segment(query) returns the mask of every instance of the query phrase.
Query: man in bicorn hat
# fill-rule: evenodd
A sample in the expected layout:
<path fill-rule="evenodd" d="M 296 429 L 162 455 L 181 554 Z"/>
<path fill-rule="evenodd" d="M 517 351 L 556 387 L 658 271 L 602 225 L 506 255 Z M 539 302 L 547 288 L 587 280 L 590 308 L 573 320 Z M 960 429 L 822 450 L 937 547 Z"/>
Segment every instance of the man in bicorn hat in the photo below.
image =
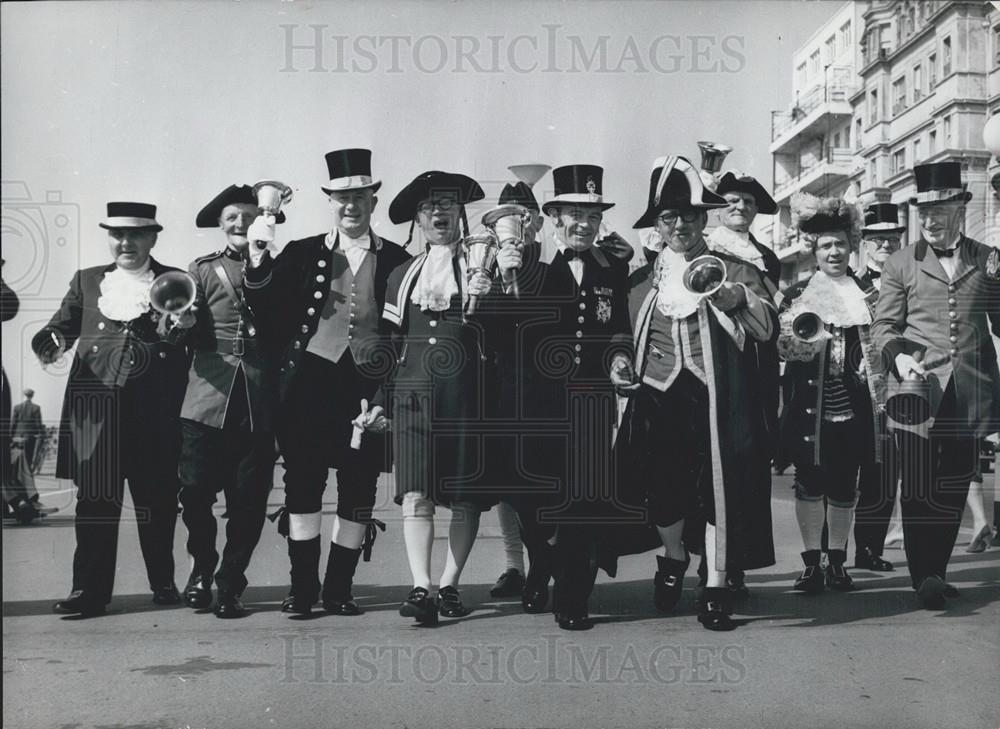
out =
<path fill-rule="evenodd" d="M 554 576 L 555 586 L 552 608 L 560 629 L 583 630 L 592 626 L 587 605 L 596 575 L 596 546 L 600 526 L 617 504 L 615 479 L 609 465 L 615 402 L 612 380 L 628 385 L 631 351 L 626 302 L 627 262 L 607 254 L 596 245 L 604 212 L 613 205 L 602 196 L 603 169 L 595 165 L 570 165 L 553 170 L 555 196 L 541 207 L 555 225 L 556 250 L 544 255 L 540 246 L 530 244 L 522 251 L 506 246 L 497 257 L 509 301 L 502 302 L 512 335 L 504 343 L 513 350 L 500 355 L 502 366 L 514 368 L 517 435 L 521 442 L 515 451 L 524 455 L 515 465 L 520 476 L 516 491 L 503 495 L 518 511 L 531 563 L 521 603 L 526 612 L 543 612 L 548 604 L 548 582 Z M 516 274 L 520 296 L 516 301 L 508 292 Z"/>
<path fill-rule="evenodd" d="M 330 181 L 323 189 L 332 208 L 333 226 L 329 232 L 290 242 L 276 258 L 253 245 L 245 285 L 247 301 L 258 313 L 265 312 L 280 331 L 278 444 L 284 459 L 285 505 L 278 529 L 287 536 L 292 586 L 281 610 L 305 615 L 320 597 L 327 613 L 355 616 L 361 612 L 350 591 L 363 546 L 369 549 L 376 530 L 372 515 L 379 472 L 388 468 L 384 434 L 365 433 L 359 448 L 352 448 L 352 421 L 362 412 L 362 401 L 371 399 L 394 362 L 388 346 L 384 344 L 380 317 L 389 273 L 409 257 L 402 247 L 377 235 L 369 226 L 381 182 L 371 176 L 371 152 L 366 149 L 339 149 L 326 155 Z M 318 577 L 321 548 L 321 507 L 329 468 L 337 468 L 337 507 L 322 593 Z M 274 235 L 262 216 L 248 233 L 251 241 L 268 241 Z"/>
<path fill-rule="evenodd" d="M 189 271 L 198 285 L 193 314 L 183 318 L 172 333 L 176 341 L 182 336 L 194 354 L 181 413 L 182 447 L 179 469 L 182 516 L 188 531 L 187 547 L 194 564 L 182 597 L 189 607 L 203 609 L 211 605 L 213 578 L 219 590 L 214 613 L 221 618 L 240 618 L 246 613 L 239 599 L 247 584 L 245 573 L 264 525 L 276 454 L 274 442 L 274 414 L 276 395 L 274 351 L 267 338 L 268 322 L 247 304 L 244 294 L 244 270 L 247 258 L 248 228 L 261 212 L 251 186 L 229 185 L 198 213 L 195 223 L 198 228 L 220 228 L 226 237 L 226 247 L 192 261 Z M 217 522 L 212 510 L 218 493 L 225 490 L 228 518 L 225 546 L 220 564 L 216 548 Z M 278 212 L 277 222 L 282 222 L 285 214 Z"/>
<path fill-rule="evenodd" d="M 892 563 L 883 558 L 884 545 L 896 498 L 899 474 L 898 457 L 894 439 L 883 435 L 887 432 L 883 424 L 875 431 L 880 442 L 881 460 L 865 462 L 862 466 L 858 483 L 859 496 L 855 511 L 854 539 L 855 543 L 855 568 L 876 571 L 893 571 Z M 883 266 L 891 255 L 900 249 L 905 226 L 899 225 L 898 206 L 891 203 L 875 203 L 865 208 L 862 235 L 859 281 L 880 291 Z"/>
<path fill-rule="evenodd" d="M 666 613 L 677 605 L 690 552 L 701 552 L 706 563 L 706 585 L 699 598 L 699 621 L 710 630 L 729 630 L 735 626 L 730 616 L 733 591 L 726 585 L 727 570 L 760 568 L 774 563 L 771 527 L 768 440 L 754 342 L 767 343 L 776 333 L 776 313 L 760 270 L 744 260 L 720 251 L 713 254 L 725 264 L 725 277 L 715 273 L 718 289 L 709 294 L 695 293 L 685 285 L 689 263 L 710 252 L 703 236 L 708 209 L 725 207 L 726 201 L 705 188 L 696 169 L 683 157 L 663 157 L 653 169 L 647 209 L 635 227 L 656 226 L 667 246 L 654 262 L 634 275 L 629 300 L 636 354 L 635 384 L 618 433 L 619 457 L 646 486 L 649 514 L 665 549 L 654 578 L 654 605 Z"/>
<path fill-rule="evenodd" d="M 890 378 L 890 398 L 894 379 L 927 378 L 930 419 L 926 424 L 903 428 L 890 419 L 890 427 L 896 426 L 900 451 L 902 516 L 905 548 L 912 585 L 922 606 L 938 610 L 959 592 L 944 579 L 959 527 L 970 482 L 978 470 L 980 439 L 1000 428 L 1000 373 L 991 334 L 1000 335 L 1000 251 L 961 234 L 966 204 L 972 196 L 962 183 L 960 162 L 944 162 L 915 166 L 917 193 L 909 202 L 916 207 L 922 238 L 891 255 L 884 265 L 873 333 L 895 378 Z"/>
<path fill-rule="evenodd" d="M 57 477 L 73 479 L 78 488 L 75 522 L 76 538 L 71 595 L 53 606 L 56 612 L 91 616 L 103 613 L 111 598 L 115 572 L 118 530 L 126 478 L 136 511 L 139 539 L 154 603 L 164 605 L 181 602 L 174 581 L 173 539 L 177 516 L 177 459 L 180 439 L 178 418 L 186 381 L 187 361 L 184 349 L 160 339 L 169 321 L 151 308 L 150 287 L 157 275 L 178 270 L 162 265 L 149 255 L 162 228 L 155 219 L 155 205 L 131 202 L 113 202 L 107 204 L 107 218 L 99 224 L 107 230 L 112 263 L 77 271 L 58 311 L 32 341 L 32 347 L 43 364 L 53 363 L 75 344 L 76 350 L 64 398 L 58 452 Z"/>

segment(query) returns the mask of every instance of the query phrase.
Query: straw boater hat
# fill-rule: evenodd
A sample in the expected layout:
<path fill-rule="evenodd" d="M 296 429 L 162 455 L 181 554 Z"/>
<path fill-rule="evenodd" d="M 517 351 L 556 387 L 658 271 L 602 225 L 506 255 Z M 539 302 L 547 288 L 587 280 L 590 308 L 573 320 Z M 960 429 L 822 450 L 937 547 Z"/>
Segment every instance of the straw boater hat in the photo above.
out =
<path fill-rule="evenodd" d="M 108 202 L 107 207 L 107 217 L 99 223 L 100 227 L 107 229 L 134 228 L 152 230 L 156 232 L 162 231 L 162 226 L 156 222 L 156 206 L 151 204 L 135 202 Z"/>
<path fill-rule="evenodd" d="M 377 191 L 381 185 L 381 181 L 373 178 L 371 172 L 371 151 L 363 148 L 351 148 L 332 151 L 325 156 L 330 180 L 322 189 L 328 195 L 334 192 L 358 189 L 371 188 L 373 193 Z"/>
<path fill-rule="evenodd" d="M 865 209 L 862 233 L 901 233 L 905 230 L 905 226 L 899 224 L 898 213 L 898 205 L 891 203 L 874 203 Z"/>
<path fill-rule="evenodd" d="M 196 226 L 200 228 L 216 228 L 219 224 L 219 219 L 224 208 L 229 205 L 238 204 L 251 204 L 256 206 L 258 202 L 251 186 L 233 184 L 224 189 L 199 212 L 196 217 Z M 279 211 L 276 217 L 276 223 L 282 223 L 286 220 L 284 213 Z"/>
<path fill-rule="evenodd" d="M 958 201 L 967 202 L 972 198 L 961 178 L 961 164 L 957 162 L 940 162 L 930 164 L 916 165 L 914 169 L 917 191 L 916 196 L 909 198 L 910 204 L 920 206 L 938 204 Z"/>
<path fill-rule="evenodd" d="M 605 201 L 602 194 L 603 168 L 596 165 L 580 164 L 564 166 L 554 169 L 552 173 L 555 195 L 552 199 L 546 201 L 542 206 L 542 212 L 550 216 L 553 208 L 565 204 L 599 206 L 603 211 L 613 207 L 614 203 Z"/>
<path fill-rule="evenodd" d="M 692 208 L 707 209 L 726 207 L 728 203 L 721 197 L 706 188 L 697 169 L 684 157 L 670 155 L 657 158 L 654 162 L 650 180 L 647 209 L 633 225 L 634 229 L 653 227 L 658 214 L 664 210 Z"/>

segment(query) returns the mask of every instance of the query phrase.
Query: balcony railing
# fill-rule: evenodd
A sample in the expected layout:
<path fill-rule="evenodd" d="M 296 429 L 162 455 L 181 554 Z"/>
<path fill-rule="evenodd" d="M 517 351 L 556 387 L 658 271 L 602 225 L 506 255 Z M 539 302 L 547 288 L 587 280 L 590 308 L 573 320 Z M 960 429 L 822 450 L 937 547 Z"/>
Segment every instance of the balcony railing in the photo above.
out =
<path fill-rule="evenodd" d="M 829 164 L 848 168 L 853 164 L 854 154 L 851 149 L 839 147 L 826 147 L 821 157 L 814 158 L 800 168 L 798 174 L 789 176 L 776 182 L 775 189 L 775 196 L 780 198 L 791 189 L 798 185 L 800 181 L 807 177 L 822 165 Z"/>
<path fill-rule="evenodd" d="M 843 67 L 829 67 L 827 71 L 827 84 L 815 87 L 803 95 L 797 98 L 796 104 L 788 111 L 778 111 L 772 112 L 772 127 L 771 140 L 775 141 L 801 120 L 822 104 L 832 102 L 846 102 L 859 88 L 850 80 L 855 76 L 850 69 Z"/>

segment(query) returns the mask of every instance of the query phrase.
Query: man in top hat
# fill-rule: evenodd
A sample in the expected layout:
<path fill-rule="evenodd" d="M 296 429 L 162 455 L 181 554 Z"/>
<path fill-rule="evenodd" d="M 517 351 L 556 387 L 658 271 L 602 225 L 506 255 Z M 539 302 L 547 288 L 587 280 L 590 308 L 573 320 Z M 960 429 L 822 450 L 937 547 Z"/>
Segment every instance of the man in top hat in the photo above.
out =
<path fill-rule="evenodd" d="M 880 461 L 868 461 L 862 465 L 858 485 L 859 494 L 855 512 L 855 568 L 876 571 L 893 571 L 892 563 L 883 558 L 884 545 L 896 497 L 899 474 L 898 455 L 893 438 L 877 435 L 881 442 L 880 447 L 882 455 Z M 897 205 L 890 203 L 875 203 L 865 208 L 862 229 L 861 258 L 859 279 L 863 285 L 880 289 L 883 266 L 891 255 L 900 249 L 905 226 L 899 224 Z M 887 433 L 884 424 L 875 432 Z"/>
<path fill-rule="evenodd" d="M 667 245 L 654 264 L 642 269 L 633 278 L 629 301 L 636 355 L 635 384 L 618 433 L 619 459 L 632 467 L 632 478 L 646 484 L 649 514 L 665 549 L 654 578 L 654 603 L 661 611 L 670 612 L 678 603 L 690 552 L 702 553 L 706 564 L 706 586 L 699 599 L 699 621 L 710 630 L 729 630 L 735 626 L 730 617 L 732 593 L 726 584 L 727 570 L 760 568 L 774 563 L 770 510 L 770 483 L 765 412 L 754 342 L 767 343 L 776 333 L 776 314 L 761 272 L 751 263 L 723 251 L 713 254 L 725 264 L 725 276 L 714 293 L 696 293 L 685 285 L 689 263 L 710 253 L 703 234 L 709 209 L 726 207 L 726 200 L 704 188 L 697 170 L 683 157 L 663 157 L 652 170 L 648 208 L 635 227 L 656 226 Z"/>
<path fill-rule="evenodd" d="M 36 447 L 39 437 L 44 435 L 44 426 L 42 422 L 41 410 L 39 406 L 33 402 L 34 391 L 30 388 L 26 388 L 23 392 L 25 400 L 14 407 L 11 423 L 12 434 L 15 439 L 19 438 L 23 439 L 25 456 L 29 465 L 34 465 Z"/>
<path fill-rule="evenodd" d="M 171 333 L 176 342 L 182 337 L 194 354 L 181 413 L 182 445 L 179 469 L 182 516 L 188 531 L 187 549 L 193 560 L 193 568 L 182 596 L 189 607 L 203 609 L 211 605 L 213 578 L 218 587 L 218 599 L 214 611 L 219 618 L 239 618 L 246 613 L 239 599 L 247 584 L 245 573 L 263 527 L 276 454 L 274 443 L 274 415 L 276 395 L 274 351 L 267 338 L 269 322 L 247 304 L 244 294 L 244 271 L 248 245 L 247 230 L 261 212 L 251 186 L 233 184 L 224 189 L 198 213 L 195 223 L 198 228 L 221 228 L 227 242 L 222 249 L 196 259 L 188 268 L 197 283 L 194 314 L 184 317 Z M 225 489 L 228 520 L 221 566 L 216 548 L 217 522 L 212 510 L 218 492 Z M 284 213 L 278 213 L 277 222 L 284 221 Z"/>
<path fill-rule="evenodd" d="M 56 612 L 94 615 L 103 613 L 111 597 L 115 573 L 118 529 L 123 500 L 124 482 L 127 478 L 135 507 L 140 543 L 155 604 L 175 604 L 181 601 L 174 583 L 173 539 L 177 515 L 177 459 L 179 447 L 178 418 L 186 381 L 187 361 L 184 349 L 162 340 L 159 331 L 169 323 L 150 307 L 150 287 L 156 276 L 175 269 L 162 265 L 149 255 L 162 228 L 155 219 L 156 206 L 132 202 L 111 202 L 100 226 L 106 229 L 113 263 L 80 270 L 75 274 L 60 307 L 47 325 L 32 338 L 32 348 L 43 364 L 53 363 L 75 344 L 76 350 L 63 402 L 58 453 L 57 477 L 73 479 L 78 488 L 75 526 L 77 538 L 71 595 L 53 606 Z"/>
<path fill-rule="evenodd" d="M 897 427 L 901 470 L 901 500 L 904 541 L 912 584 L 923 607 L 939 609 L 959 592 L 945 581 L 948 562 L 959 528 L 970 480 L 977 471 L 980 439 L 1000 428 L 1000 373 L 991 334 L 1000 334 L 1000 251 L 961 234 L 966 204 L 971 197 L 962 182 L 960 162 L 944 162 L 915 166 L 917 193 L 909 202 L 916 208 L 922 238 L 891 255 L 884 265 L 873 333 L 896 379 L 927 378 L 931 419 L 926 425 L 904 429 L 890 419 L 890 427 Z M 894 378 L 890 378 L 890 398 Z"/>
<path fill-rule="evenodd" d="M 278 529 L 287 536 L 292 586 L 281 610 L 305 615 L 321 596 L 325 611 L 340 615 L 355 615 L 361 612 L 350 591 L 362 548 L 374 538 L 373 509 L 379 472 L 387 467 L 384 436 L 372 433 L 364 437 L 359 448 L 352 448 L 352 422 L 362 410 L 362 401 L 371 399 L 393 361 L 382 344 L 380 317 L 389 273 L 409 257 L 400 246 L 377 235 L 369 226 L 381 182 L 372 176 L 370 149 L 340 149 L 325 155 L 330 181 L 321 189 L 328 197 L 333 217 L 331 231 L 288 243 L 277 258 L 251 244 L 251 263 L 246 273 L 245 292 L 249 306 L 272 321 L 280 340 L 278 442 L 284 461 L 285 505 Z M 322 499 L 330 468 L 337 468 L 337 507 L 322 593 L 318 579 Z M 274 232 L 261 216 L 248 231 L 251 242 L 271 240 Z"/>
<path fill-rule="evenodd" d="M 629 370 L 631 353 L 626 304 L 627 263 L 596 247 L 604 211 L 614 206 L 603 197 L 603 169 L 595 165 L 570 165 L 553 170 L 555 196 L 541 207 L 554 223 L 556 250 L 546 252 L 539 246 L 526 246 L 522 252 L 507 246 L 497 256 L 505 287 L 516 273 L 521 298 L 503 302 L 510 335 L 504 338 L 508 350 L 499 360 L 515 377 L 514 418 L 520 442 L 514 452 L 525 454 L 515 465 L 521 482 L 503 496 L 517 508 L 531 564 L 521 603 L 527 612 L 543 612 L 547 607 L 549 578 L 556 578 L 552 608 L 561 629 L 582 630 L 591 627 L 587 604 L 596 577 L 595 554 L 598 526 L 616 502 L 614 477 L 608 467 L 615 401 L 610 376 Z"/>

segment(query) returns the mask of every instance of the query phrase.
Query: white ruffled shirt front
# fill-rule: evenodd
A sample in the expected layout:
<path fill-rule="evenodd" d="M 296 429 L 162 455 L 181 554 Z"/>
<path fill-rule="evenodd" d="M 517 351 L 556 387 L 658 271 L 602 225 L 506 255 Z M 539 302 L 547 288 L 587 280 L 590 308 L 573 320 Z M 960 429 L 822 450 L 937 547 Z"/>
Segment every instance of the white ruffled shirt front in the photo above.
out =
<path fill-rule="evenodd" d="M 866 300 L 866 294 L 849 275 L 833 278 L 818 270 L 813 276 L 795 303 L 797 308 L 817 314 L 825 323 L 842 328 L 872 324 L 871 312 Z"/>
<path fill-rule="evenodd" d="M 108 319 L 124 322 L 132 321 L 149 311 L 151 307 L 149 293 L 150 287 L 155 277 L 148 260 L 143 268 L 136 271 L 130 271 L 117 267 L 112 271 L 105 274 L 100 284 L 101 293 L 97 303 L 99 311 Z"/>
<path fill-rule="evenodd" d="M 460 286 L 454 274 L 452 260 L 458 251 L 460 270 L 460 279 L 464 282 L 467 269 L 465 260 L 457 243 L 452 245 L 430 245 L 425 260 L 411 295 L 411 301 L 423 310 L 443 311 L 449 308 L 452 297 L 461 293 L 464 307 L 468 296 L 464 286 Z"/>
<path fill-rule="evenodd" d="M 740 233 L 723 226 L 718 226 L 706 238 L 706 242 L 710 250 L 720 252 L 727 253 L 750 263 L 762 271 L 767 270 L 762 254 L 751 241 L 748 233 Z"/>
<path fill-rule="evenodd" d="M 683 284 L 683 275 L 689 262 L 683 254 L 677 252 L 665 246 L 658 256 L 656 261 L 657 273 L 655 278 L 657 291 L 656 307 L 665 316 L 677 319 L 682 319 L 696 312 L 703 297 L 688 290 Z"/>

